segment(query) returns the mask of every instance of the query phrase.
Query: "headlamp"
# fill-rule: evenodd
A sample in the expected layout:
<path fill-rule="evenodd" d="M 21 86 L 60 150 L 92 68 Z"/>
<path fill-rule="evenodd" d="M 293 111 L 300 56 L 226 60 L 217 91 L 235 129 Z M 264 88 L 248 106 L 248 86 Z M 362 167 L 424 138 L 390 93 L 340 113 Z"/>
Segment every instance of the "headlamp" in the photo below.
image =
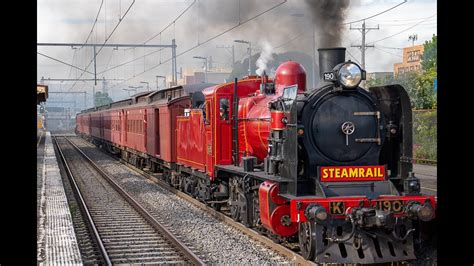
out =
<path fill-rule="evenodd" d="M 362 71 L 360 67 L 354 63 L 350 62 L 343 64 L 340 68 L 338 72 L 338 80 L 341 85 L 346 88 L 353 88 L 359 85 L 362 80 Z"/>
<path fill-rule="evenodd" d="M 325 81 L 329 81 L 337 83 L 346 89 L 351 89 L 355 88 L 360 84 L 362 80 L 365 80 L 366 76 L 365 70 L 362 70 L 360 66 L 353 62 L 349 61 L 336 65 L 331 72 L 326 72 L 323 74 L 323 78 Z"/>

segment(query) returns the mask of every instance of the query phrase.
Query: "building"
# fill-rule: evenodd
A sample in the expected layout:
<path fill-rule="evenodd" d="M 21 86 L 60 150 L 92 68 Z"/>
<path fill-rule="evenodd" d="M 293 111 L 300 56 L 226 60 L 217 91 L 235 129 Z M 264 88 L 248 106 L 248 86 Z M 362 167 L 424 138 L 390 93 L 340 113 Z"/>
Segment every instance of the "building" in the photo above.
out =
<path fill-rule="evenodd" d="M 231 73 L 231 71 L 227 71 L 213 72 L 210 71 L 206 73 L 207 77 L 207 82 L 210 83 L 217 83 L 215 84 L 228 82 L 227 78 L 228 79 Z M 185 75 L 184 78 L 184 84 L 188 85 L 192 84 L 203 83 L 205 82 L 205 73 L 203 72 L 194 72 L 193 75 Z"/>
<path fill-rule="evenodd" d="M 403 48 L 403 62 L 394 64 L 394 76 L 398 76 L 396 75 L 406 73 L 408 72 L 417 71 L 421 70 L 421 58 L 424 51 L 424 45 L 417 45 L 415 46 L 414 46 Z"/>
<path fill-rule="evenodd" d="M 366 80 L 383 79 L 387 79 L 393 77 L 394 73 L 392 72 L 374 72 L 370 73 L 367 73 Z"/>

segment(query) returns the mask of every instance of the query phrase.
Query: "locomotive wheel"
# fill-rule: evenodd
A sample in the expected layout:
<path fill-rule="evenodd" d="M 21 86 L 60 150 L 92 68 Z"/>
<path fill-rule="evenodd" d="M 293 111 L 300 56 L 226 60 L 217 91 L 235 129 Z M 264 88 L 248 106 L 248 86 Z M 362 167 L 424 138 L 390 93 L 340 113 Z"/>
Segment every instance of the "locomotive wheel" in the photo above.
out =
<path fill-rule="evenodd" d="M 232 198 L 233 203 L 230 207 L 231 214 L 232 218 L 236 221 L 241 221 L 242 202 L 245 202 L 245 197 L 243 197 L 241 193 L 237 192 L 236 194 L 235 192 L 233 199 Z"/>
<path fill-rule="evenodd" d="M 303 222 L 299 224 L 299 230 L 298 234 L 299 238 L 299 246 L 303 257 L 308 260 L 313 260 L 314 258 L 316 246 L 316 227 L 315 223 L 309 222 Z"/>

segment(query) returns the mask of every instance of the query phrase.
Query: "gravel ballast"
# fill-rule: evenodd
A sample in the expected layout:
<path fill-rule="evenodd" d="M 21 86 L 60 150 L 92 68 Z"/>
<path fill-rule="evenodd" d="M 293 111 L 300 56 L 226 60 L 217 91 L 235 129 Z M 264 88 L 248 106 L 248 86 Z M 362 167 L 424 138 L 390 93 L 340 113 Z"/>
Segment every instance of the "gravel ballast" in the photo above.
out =
<path fill-rule="evenodd" d="M 78 147 L 107 172 L 115 177 L 118 182 L 159 221 L 168 225 L 169 229 L 183 241 L 190 244 L 193 250 L 196 249 L 197 253 L 205 256 L 207 261 L 213 264 L 248 264 L 257 265 L 266 264 L 293 264 L 290 260 L 268 248 L 238 230 L 206 213 L 191 203 L 177 196 L 127 167 L 103 152 L 93 145 L 77 137 L 71 139 Z"/>

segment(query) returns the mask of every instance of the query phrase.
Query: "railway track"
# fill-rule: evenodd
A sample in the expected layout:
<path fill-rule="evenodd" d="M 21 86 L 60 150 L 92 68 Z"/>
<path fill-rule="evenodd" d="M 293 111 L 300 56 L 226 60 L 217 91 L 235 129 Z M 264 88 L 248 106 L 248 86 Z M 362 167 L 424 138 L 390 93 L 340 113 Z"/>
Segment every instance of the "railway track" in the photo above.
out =
<path fill-rule="evenodd" d="M 152 174 L 137 168 L 125 161 L 112 156 L 109 154 L 102 151 L 100 152 L 110 159 L 123 163 L 131 171 L 152 181 L 160 187 L 170 192 L 183 199 L 219 220 L 231 226 L 246 235 L 290 260 L 294 265 L 318 265 L 313 262 L 305 260 L 297 251 L 291 250 L 291 247 L 286 247 L 274 242 L 269 238 L 235 221 L 230 217 L 222 213 L 215 210 L 210 206 L 209 206 L 181 191 L 170 186 L 159 178 L 159 174 Z M 388 266 L 394 266 L 411 265 L 403 260 L 399 262 L 394 262 L 382 264 Z M 328 264 L 322 263 L 321 265 L 343 265 L 341 264 Z M 357 264 L 343 264 L 346 266 L 359 265 Z M 79 138 L 76 138 L 82 142 L 87 142 Z M 89 142 L 89 147 L 93 147 Z M 84 145 L 83 149 L 87 149 Z"/>
<path fill-rule="evenodd" d="M 153 175 L 138 168 L 121 159 L 117 159 L 122 163 L 128 167 L 131 170 L 149 179 L 161 187 L 171 192 L 181 198 L 191 203 L 200 209 L 206 212 L 217 219 L 226 223 L 243 233 L 289 259 L 297 265 L 318 265 L 305 259 L 298 253 L 273 241 L 269 238 L 253 230 L 234 220 L 225 214 L 215 210 L 211 207 L 185 193 L 168 185 L 167 183 Z M 402 264 L 393 264 L 397 266 Z M 330 264 L 322 264 L 326 266 Z"/>
<path fill-rule="evenodd" d="M 64 166 L 84 217 L 93 233 L 94 242 L 100 251 L 104 264 L 110 265 L 120 263 L 187 264 L 204 265 L 203 261 L 159 222 L 155 219 L 136 201 L 126 192 L 108 174 L 103 171 L 76 146 L 65 137 L 52 137 L 58 149 L 59 156 L 64 164 Z"/>

